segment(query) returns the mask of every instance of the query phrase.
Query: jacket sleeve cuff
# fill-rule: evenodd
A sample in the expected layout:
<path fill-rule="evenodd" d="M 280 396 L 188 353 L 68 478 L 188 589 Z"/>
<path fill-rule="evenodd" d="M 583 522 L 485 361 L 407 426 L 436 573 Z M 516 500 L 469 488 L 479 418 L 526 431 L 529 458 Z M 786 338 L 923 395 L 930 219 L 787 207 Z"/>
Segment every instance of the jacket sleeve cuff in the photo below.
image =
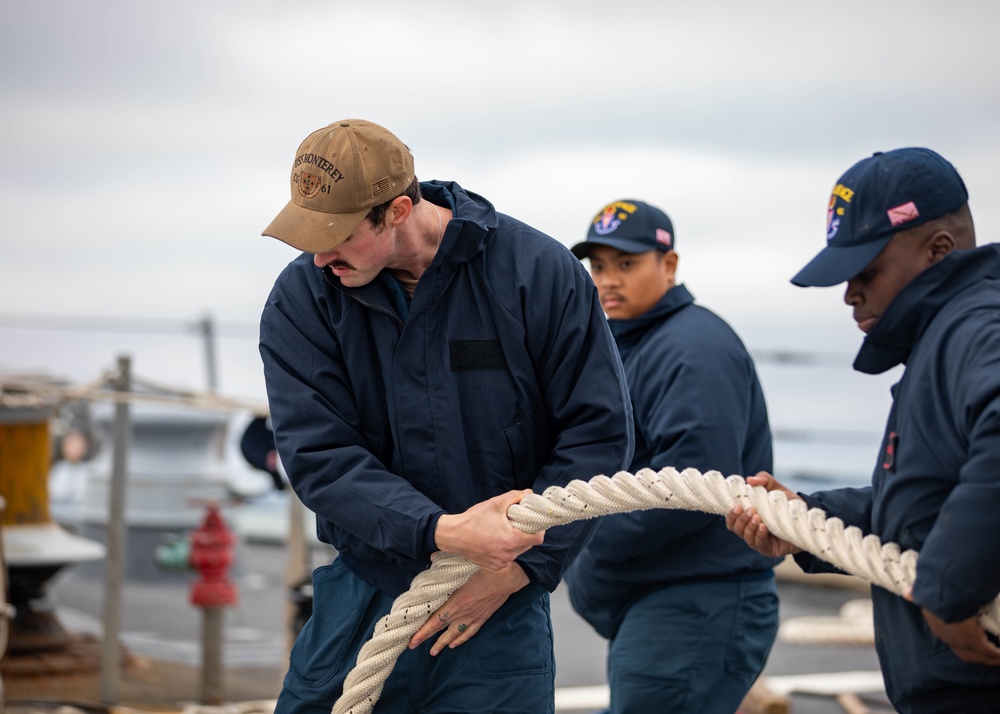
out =
<path fill-rule="evenodd" d="M 548 584 L 539 578 L 539 574 L 534 566 L 537 564 L 522 556 L 515 559 L 515 561 L 526 575 L 532 584 L 540 584 L 550 592 L 553 591 L 558 583 L 552 584 Z"/>
<path fill-rule="evenodd" d="M 435 536 L 436 534 L 436 527 L 439 519 L 444 513 L 444 511 L 440 511 L 429 519 L 424 535 L 424 548 L 428 555 L 439 550 L 436 544 Z"/>
<path fill-rule="evenodd" d="M 958 593 L 953 589 L 949 592 L 942 585 L 943 579 L 925 575 L 921 576 L 920 568 L 918 562 L 917 576 L 914 582 L 912 593 L 914 602 L 920 606 L 932 612 L 946 622 L 951 623 L 963 621 L 976 615 L 983 604 L 970 604 L 967 598 L 958 599 Z"/>

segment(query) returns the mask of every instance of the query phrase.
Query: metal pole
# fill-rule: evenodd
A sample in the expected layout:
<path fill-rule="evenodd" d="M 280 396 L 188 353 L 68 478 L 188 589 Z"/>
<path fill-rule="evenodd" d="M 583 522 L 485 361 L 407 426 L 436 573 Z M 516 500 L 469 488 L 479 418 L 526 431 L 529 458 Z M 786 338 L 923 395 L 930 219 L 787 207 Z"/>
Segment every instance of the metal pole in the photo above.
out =
<path fill-rule="evenodd" d="M 105 564 L 104 633 L 101 651 L 101 701 L 109 706 L 118 702 L 121 677 L 119 636 L 121 627 L 122 579 L 123 574 L 125 539 L 124 507 L 126 494 L 127 458 L 131 436 L 129 406 L 127 401 L 123 400 L 115 404 L 112 436 L 113 446 L 106 547 L 107 559 Z M 131 389 L 130 360 L 129 356 L 119 356 L 118 361 L 118 373 L 115 386 L 117 391 L 127 392 Z"/>
<path fill-rule="evenodd" d="M 4 598 L 0 615 L 0 659 L 4 656 L 7 650 L 13 607 L 8 604 L 6 596 L 8 592 L 8 582 L 6 556 L 2 541 L 2 527 L 0 527 L 0 593 Z M 0 714 L 6 711 L 6 697 L 1 679 L 0 679 Z M 6 508 L 6 500 L 0 495 L 0 517 Z"/>
<path fill-rule="evenodd" d="M 306 538 L 304 523 L 305 507 L 289 484 L 286 490 L 288 497 L 288 525 L 286 559 L 284 582 L 286 588 L 285 613 L 285 655 L 289 654 L 297 636 L 295 625 L 300 605 L 291 601 L 291 590 L 302 583 L 311 575 L 312 554 Z M 288 484 L 288 478 L 279 457 L 276 466 L 283 480 Z"/>
<path fill-rule="evenodd" d="M 214 323 L 210 315 L 206 314 L 200 323 L 204 344 L 208 386 L 209 390 L 214 391 L 218 390 L 217 362 L 215 348 L 215 340 Z"/>
<path fill-rule="evenodd" d="M 205 606 L 203 610 L 202 633 L 202 650 L 203 654 L 202 673 L 202 703 L 209 705 L 221 705 L 223 700 L 223 662 L 224 614 L 223 607 L 215 606 Z"/>
<path fill-rule="evenodd" d="M 285 655 L 289 654 L 296 638 L 295 624 L 300 607 L 300 605 L 292 601 L 291 594 L 292 589 L 302 584 L 311 573 L 311 553 L 306 538 L 303 522 L 305 508 L 293 490 L 289 487 L 285 490 L 288 494 L 289 506 L 288 512 L 289 522 L 285 575 L 286 598 L 285 603 Z"/>

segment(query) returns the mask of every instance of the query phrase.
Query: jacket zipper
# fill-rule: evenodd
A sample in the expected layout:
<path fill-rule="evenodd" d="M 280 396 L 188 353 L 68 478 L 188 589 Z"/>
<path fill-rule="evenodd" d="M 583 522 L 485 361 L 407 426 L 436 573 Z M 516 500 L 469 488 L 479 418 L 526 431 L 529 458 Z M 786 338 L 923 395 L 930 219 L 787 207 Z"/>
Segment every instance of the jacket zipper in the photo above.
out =
<path fill-rule="evenodd" d="M 377 304 L 368 302 L 359 296 L 347 290 L 342 286 L 331 280 L 325 267 L 322 271 L 324 279 L 328 284 L 366 308 L 385 315 L 393 319 L 399 324 L 401 328 L 405 327 L 405 321 L 394 312 Z"/>

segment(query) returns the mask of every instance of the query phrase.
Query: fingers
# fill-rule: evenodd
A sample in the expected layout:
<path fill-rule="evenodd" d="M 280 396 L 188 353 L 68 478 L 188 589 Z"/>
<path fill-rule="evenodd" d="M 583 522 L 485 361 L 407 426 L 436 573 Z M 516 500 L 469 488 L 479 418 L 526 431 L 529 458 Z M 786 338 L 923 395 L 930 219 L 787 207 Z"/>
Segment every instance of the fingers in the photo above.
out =
<path fill-rule="evenodd" d="M 759 472 L 755 475 L 746 479 L 747 484 L 751 486 L 762 486 L 767 492 L 779 491 L 783 493 L 789 501 L 796 500 L 803 500 L 799 494 L 789 489 L 767 472 Z"/>
<path fill-rule="evenodd" d="M 760 553 L 772 557 L 780 557 L 790 554 L 801 552 L 800 548 L 789 542 L 776 537 L 771 534 L 754 508 L 744 509 L 736 504 L 726 516 L 726 525 L 729 530 L 746 542 L 748 546 Z"/>
<path fill-rule="evenodd" d="M 759 516 L 754 509 L 748 509 L 739 516 L 736 523 L 736 532 L 753 548 L 758 549 L 762 543 L 766 543 L 768 534 L 766 525 L 760 520 Z"/>
<path fill-rule="evenodd" d="M 420 645 L 436 633 L 445 629 L 451 624 L 450 613 L 446 610 L 442 608 L 431 615 L 424 624 L 412 637 L 408 645 L 409 649 L 414 649 Z"/>
<path fill-rule="evenodd" d="M 751 548 L 765 555 L 775 557 L 787 554 L 790 545 L 774 536 L 770 533 L 767 526 L 755 511 L 750 517 L 746 530 L 745 540 Z"/>
<path fill-rule="evenodd" d="M 522 532 L 515 529 L 515 531 L 519 536 L 522 543 L 523 550 L 521 550 L 516 554 L 519 555 L 525 552 L 534 546 L 541 545 L 544 541 L 545 530 L 530 534 Z M 505 563 L 506 565 L 510 563 Z"/>
<path fill-rule="evenodd" d="M 981 651 L 982 657 L 979 661 L 984 664 L 995 667 L 1000 666 L 1000 647 L 998 647 L 988 640 L 984 637 L 983 647 Z"/>
<path fill-rule="evenodd" d="M 515 528 L 511 525 L 510 527 L 513 535 L 519 543 L 514 547 L 519 550 L 514 557 L 523 553 L 535 546 L 544 543 L 545 530 L 535 533 L 526 533 Z M 517 491 L 511 491 L 501 495 L 501 506 L 504 519 L 507 519 L 507 510 L 513 505 L 520 503 L 523 498 L 528 495 L 533 493 L 531 489 L 524 489 Z M 513 557 L 510 562 L 503 564 L 506 565 L 513 561 Z"/>
<path fill-rule="evenodd" d="M 732 532 L 741 537 L 743 536 L 743 531 L 745 527 L 739 520 L 744 513 L 743 508 L 737 503 L 725 516 L 725 520 L 727 529 Z"/>
<path fill-rule="evenodd" d="M 751 508 L 745 509 L 737 503 L 726 516 L 726 525 L 729 530 L 741 538 L 748 541 L 753 537 L 753 519 L 756 515 L 755 509 Z"/>
<path fill-rule="evenodd" d="M 437 633 L 441 633 L 431 649 L 430 654 L 436 657 L 445 647 L 454 648 L 468 641 L 479 631 L 481 624 L 472 620 L 470 616 L 457 616 L 449 611 L 442 608 L 430 616 L 427 621 L 411 639 L 408 645 L 409 649 L 414 649 L 418 647 Z"/>
<path fill-rule="evenodd" d="M 746 478 L 746 484 L 753 486 L 762 486 L 769 491 L 774 489 L 774 485 L 778 483 L 769 473 L 762 471 L 754 475 Z"/>
<path fill-rule="evenodd" d="M 436 656 L 446 648 L 453 649 L 463 644 L 473 637 L 480 627 L 476 622 L 471 624 L 463 622 L 459 623 L 454 623 L 445 630 L 430 649 L 430 656 Z"/>
<path fill-rule="evenodd" d="M 726 528 L 745 541 L 747 545 L 762 554 L 772 557 L 779 557 L 800 552 L 800 548 L 771 534 L 754 507 L 744 508 L 737 503 L 725 516 Z M 762 471 L 753 476 L 747 477 L 745 482 L 752 487 L 763 487 L 767 492 L 782 491 L 788 500 L 802 500 L 799 495 L 785 487 L 770 474 Z"/>
<path fill-rule="evenodd" d="M 515 528 L 507 517 L 507 509 L 524 498 L 531 490 L 519 490 L 504 493 L 474 505 L 462 513 L 441 515 L 438 520 L 435 532 L 435 544 L 440 550 L 461 555 L 477 565 L 492 570 L 501 570 L 529 549 L 544 542 L 544 531 L 532 534 L 525 533 Z"/>
<path fill-rule="evenodd" d="M 972 664 L 978 664 L 996 667 L 1000 665 L 1000 648 L 992 644 L 987 638 L 983 630 L 981 634 L 973 638 L 947 643 L 956 656 L 964 662 Z"/>
<path fill-rule="evenodd" d="M 1000 648 L 991 642 L 978 620 L 975 616 L 962 621 L 951 623 L 946 622 L 927 609 L 922 607 L 922 612 L 933 634 L 947 645 L 958 658 L 965 662 L 990 666 L 1000 666 Z"/>
<path fill-rule="evenodd" d="M 434 656 L 444 649 L 460 646 L 476 635 L 511 594 L 518 591 L 528 584 L 529 579 L 521 567 L 515 564 L 498 573 L 482 569 L 477 571 L 436 611 L 431 614 L 408 644 L 412 650 L 436 635 L 438 636 L 430 652 Z"/>

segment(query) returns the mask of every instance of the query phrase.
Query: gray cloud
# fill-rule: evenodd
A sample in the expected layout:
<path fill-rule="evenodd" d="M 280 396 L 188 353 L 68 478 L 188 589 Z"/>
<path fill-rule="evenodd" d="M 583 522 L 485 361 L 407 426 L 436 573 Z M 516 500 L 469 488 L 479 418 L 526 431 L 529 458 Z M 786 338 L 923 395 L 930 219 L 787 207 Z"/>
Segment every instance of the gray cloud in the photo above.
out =
<path fill-rule="evenodd" d="M 953 161 L 967 179 L 982 236 L 996 235 L 1000 212 L 985 200 L 997 185 L 1000 46 L 993 38 L 1000 7 L 988 2 L 784 2 L 504 2 L 205 2 L 137 3 L 124 0 L 25 2 L 0 0 L 0 210 L 3 218 L 0 302 L 9 311 L 166 317 L 206 313 L 251 324 L 290 250 L 258 234 L 287 198 L 289 162 L 300 139 L 317 127 L 346 116 L 362 116 L 386 124 L 413 148 L 421 178 L 452 178 L 568 244 L 578 240 L 591 213 L 612 197 L 632 195 L 664 205 L 678 226 L 683 276 L 698 297 L 727 317 L 752 345 L 840 347 L 859 341 L 836 293 L 791 289 L 787 277 L 820 246 L 828 191 L 838 174 L 871 151 L 905 145 L 931 145 Z"/>

